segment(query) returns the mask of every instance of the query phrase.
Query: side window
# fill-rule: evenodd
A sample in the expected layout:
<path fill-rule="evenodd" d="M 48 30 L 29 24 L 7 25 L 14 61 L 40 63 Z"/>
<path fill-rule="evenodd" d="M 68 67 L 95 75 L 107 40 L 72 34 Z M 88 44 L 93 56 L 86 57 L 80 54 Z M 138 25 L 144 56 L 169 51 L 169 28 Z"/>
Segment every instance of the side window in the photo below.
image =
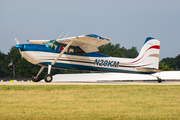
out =
<path fill-rule="evenodd" d="M 74 52 L 74 48 L 73 47 L 69 47 L 67 52 L 71 54 L 75 53 Z"/>
<path fill-rule="evenodd" d="M 58 46 L 58 42 L 55 41 L 53 44 L 53 45 L 52 49 L 55 50 L 56 50 Z"/>
<path fill-rule="evenodd" d="M 78 48 L 76 48 L 76 54 L 79 55 L 85 55 L 85 52 L 82 50 Z"/>

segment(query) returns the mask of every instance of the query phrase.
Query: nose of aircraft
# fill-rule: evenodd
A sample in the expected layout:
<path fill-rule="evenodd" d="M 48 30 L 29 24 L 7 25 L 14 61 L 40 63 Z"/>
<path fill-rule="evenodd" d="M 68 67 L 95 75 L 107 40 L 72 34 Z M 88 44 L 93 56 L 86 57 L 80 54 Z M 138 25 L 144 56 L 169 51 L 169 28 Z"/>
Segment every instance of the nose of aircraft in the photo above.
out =
<path fill-rule="evenodd" d="M 14 47 L 17 49 L 19 49 L 20 47 L 21 51 L 24 47 L 24 46 L 25 45 L 19 44 Z"/>

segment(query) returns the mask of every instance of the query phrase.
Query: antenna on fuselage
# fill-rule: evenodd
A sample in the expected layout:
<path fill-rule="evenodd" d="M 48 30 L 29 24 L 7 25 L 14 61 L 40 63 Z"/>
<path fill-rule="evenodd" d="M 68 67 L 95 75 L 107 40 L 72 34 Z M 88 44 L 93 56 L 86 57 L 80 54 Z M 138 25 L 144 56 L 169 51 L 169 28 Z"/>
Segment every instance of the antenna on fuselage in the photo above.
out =
<path fill-rule="evenodd" d="M 64 33 L 63 31 L 61 34 L 56 40 L 61 37 Z"/>
<path fill-rule="evenodd" d="M 70 31 L 63 37 L 65 38 L 70 32 Z"/>

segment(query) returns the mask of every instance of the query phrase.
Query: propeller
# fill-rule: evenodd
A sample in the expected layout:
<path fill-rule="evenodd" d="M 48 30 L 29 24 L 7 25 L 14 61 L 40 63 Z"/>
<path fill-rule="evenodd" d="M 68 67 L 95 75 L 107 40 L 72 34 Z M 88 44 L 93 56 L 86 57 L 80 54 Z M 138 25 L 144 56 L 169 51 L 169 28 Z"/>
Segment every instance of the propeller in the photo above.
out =
<path fill-rule="evenodd" d="M 15 38 L 15 41 L 18 46 L 19 42 L 17 38 Z"/>
<path fill-rule="evenodd" d="M 23 47 L 25 46 L 21 44 L 20 45 L 18 40 L 19 39 L 15 38 L 16 45 L 14 47 L 19 50 L 20 54 L 21 54 L 21 58 L 23 58 L 23 55 L 21 53 L 21 49 L 25 48 Z"/>

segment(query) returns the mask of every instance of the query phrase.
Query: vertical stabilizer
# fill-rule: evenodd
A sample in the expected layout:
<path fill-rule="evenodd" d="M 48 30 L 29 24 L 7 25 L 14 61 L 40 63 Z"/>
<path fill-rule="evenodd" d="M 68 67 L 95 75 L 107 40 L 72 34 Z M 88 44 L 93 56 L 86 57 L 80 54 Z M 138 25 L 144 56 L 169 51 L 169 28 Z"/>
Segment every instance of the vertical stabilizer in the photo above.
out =
<path fill-rule="evenodd" d="M 159 57 L 160 45 L 160 41 L 156 39 L 151 37 L 147 37 L 139 54 L 138 57 L 133 60 L 134 61 L 130 63 L 137 65 L 135 66 L 138 66 L 146 68 L 150 68 L 159 69 Z"/>

